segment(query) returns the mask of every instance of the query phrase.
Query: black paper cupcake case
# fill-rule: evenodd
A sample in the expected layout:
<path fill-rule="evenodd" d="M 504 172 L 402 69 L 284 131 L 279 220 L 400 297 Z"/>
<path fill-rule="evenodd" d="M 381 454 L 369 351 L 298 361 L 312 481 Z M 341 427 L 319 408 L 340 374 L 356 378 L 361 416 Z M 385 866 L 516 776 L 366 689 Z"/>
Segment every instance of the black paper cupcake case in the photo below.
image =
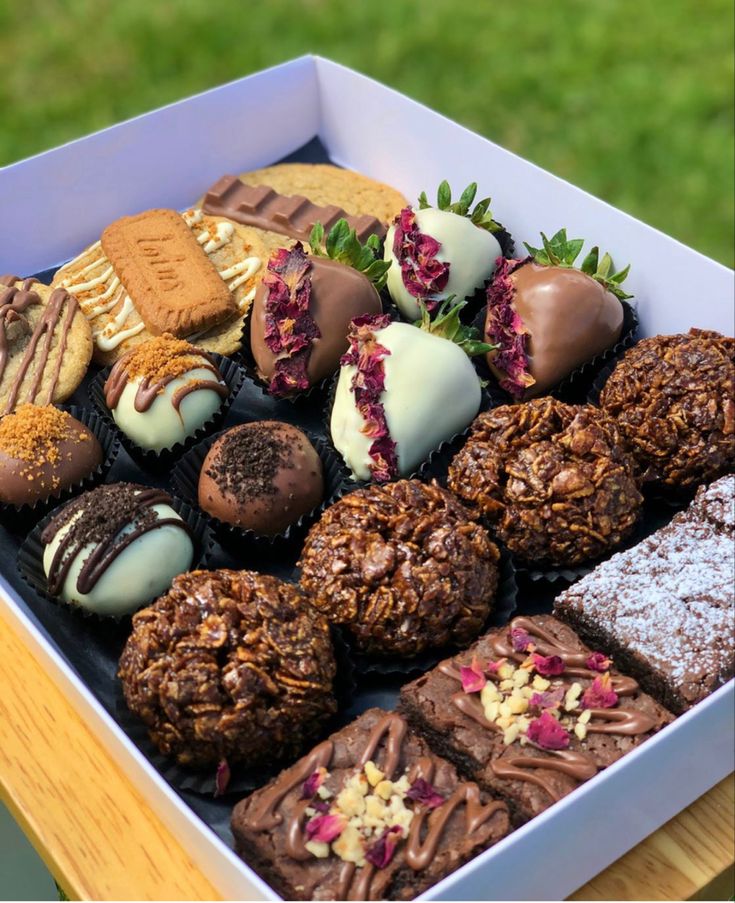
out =
<path fill-rule="evenodd" d="M 63 506 L 59 505 L 38 523 L 28 535 L 18 550 L 17 559 L 18 570 L 27 585 L 37 594 L 47 601 L 83 618 L 106 623 L 128 623 L 134 613 L 123 615 L 103 615 L 90 611 L 79 605 L 69 604 L 48 592 L 46 576 L 43 567 L 43 554 L 44 546 L 40 538 L 44 528 Z M 195 542 L 195 553 L 191 569 L 207 568 L 214 551 L 214 540 L 209 526 L 205 517 L 186 502 L 172 495 L 171 507 L 179 514 L 189 527 Z M 153 602 L 153 598 L 140 606 L 138 610 Z"/>
<path fill-rule="evenodd" d="M 120 444 L 115 432 L 110 427 L 106 419 L 93 410 L 76 405 L 58 404 L 58 408 L 68 413 L 87 427 L 95 436 L 99 442 L 103 453 L 103 461 L 93 472 L 71 486 L 31 505 L 16 506 L 8 504 L 0 504 L 0 517 L 4 520 L 12 519 L 11 528 L 26 529 L 50 511 L 77 495 L 102 483 L 118 456 Z"/>
<path fill-rule="evenodd" d="M 144 449 L 127 436 L 117 425 L 105 401 L 104 386 L 111 369 L 106 367 L 94 377 L 88 388 L 89 395 L 97 410 L 115 432 L 124 448 L 139 466 L 154 473 L 160 473 L 167 470 L 179 459 L 181 455 L 218 427 L 223 421 L 242 388 L 245 376 L 243 368 L 234 360 L 226 356 L 211 352 L 207 352 L 208 357 L 212 358 L 230 391 L 214 415 L 182 443 L 177 443 L 169 449 L 164 449 L 159 452 Z"/>

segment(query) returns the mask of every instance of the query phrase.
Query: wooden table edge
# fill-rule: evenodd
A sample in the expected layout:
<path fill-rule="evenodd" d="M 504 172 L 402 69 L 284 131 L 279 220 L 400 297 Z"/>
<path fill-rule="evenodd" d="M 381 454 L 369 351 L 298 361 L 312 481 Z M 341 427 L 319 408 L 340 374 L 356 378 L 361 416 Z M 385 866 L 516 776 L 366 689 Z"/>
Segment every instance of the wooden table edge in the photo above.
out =
<path fill-rule="evenodd" d="M 0 795 L 64 892 L 72 899 L 182 899 L 193 900 L 222 899 L 216 888 L 198 868 L 83 720 L 23 642 L 21 635 L 0 609 Z M 731 775 L 570 896 L 573 900 L 653 899 L 729 899 L 733 894 L 735 778 Z M 23 686 L 23 697 L 13 690 Z"/>

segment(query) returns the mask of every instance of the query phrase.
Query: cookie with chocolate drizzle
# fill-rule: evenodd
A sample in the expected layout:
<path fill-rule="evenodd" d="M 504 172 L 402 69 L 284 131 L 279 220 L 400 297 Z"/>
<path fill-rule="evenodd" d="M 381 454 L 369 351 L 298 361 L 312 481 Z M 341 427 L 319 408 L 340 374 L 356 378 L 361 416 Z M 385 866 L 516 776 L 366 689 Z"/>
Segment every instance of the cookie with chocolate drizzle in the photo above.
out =
<path fill-rule="evenodd" d="M 649 738 L 673 719 L 673 715 L 640 690 L 635 680 L 618 672 L 605 654 L 588 649 L 571 629 L 551 616 L 516 617 L 508 627 L 489 633 L 468 650 L 439 664 L 434 670 L 402 688 L 400 707 L 413 727 L 423 734 L 437 753 L 445 756 L 483 788 L 507 801 L 516 824 L 522 823 L 545 809 Z"/>
<path fill-rule="evenodd" d="M 287 899 L 362 900 L 405 900 L 412 899 L 508 833 L 507 806 L 486 796 L 476 784 L 461 782 L 452 764 L 434 755 L 401 715 L 371 708 L 348 726 L 335 733 L 265 787 L 238 803 L 232 815 L 232 828 L 238 853 Z"/>
<path fill-rule="evenodd" d="M 80 384 L 88 368 L 92 353 L 91 330 L 75 299 L 63 289 L 51 289 L 31 278 L 23 280 L 16 276 L 4 275 L 0 277 L 0 417 L 27 403 L 45 405 L 66 400 Z"/>

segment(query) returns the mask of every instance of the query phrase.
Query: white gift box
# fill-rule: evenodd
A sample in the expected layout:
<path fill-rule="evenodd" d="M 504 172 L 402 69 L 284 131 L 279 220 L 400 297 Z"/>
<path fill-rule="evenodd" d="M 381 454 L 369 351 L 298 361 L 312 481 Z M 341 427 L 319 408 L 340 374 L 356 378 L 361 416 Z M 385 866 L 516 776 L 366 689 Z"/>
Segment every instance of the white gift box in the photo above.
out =
<path fill-rule="evenodd" d="M 636 296 L 643 334 L 685 331 L 694 326 L 732 332 L 733 272 L 689 248 L 394 91 L 328 60 L 309 55 L 137 118 L 0 170 L 0 207 L 6 214 L 0 253 L 0 272 L 33 273 L 55 266 L 95 240 L 106 225 L 119 216 L 158 206 L 185 208 L 219 177 L 273 163 L 318 136 L 334 162 L 394 185 L 410 199 L 447 177 L 456 193 L 470 181 L 478 181 L 480 197 L 492 195 L 492 211 L 517 240 L 536 243 L 540 229 L 550 235 L 564 225 L 571 236 L 585 236 L 610 251 L 617 264 L 632 263 L 626 288 Z M 726 776 L 733 768 L 733 686 L 731 682 L 623 759 L 427 892 L 421 899 L 556 899 L 565 897 Z M 222 842 L 166 784 L 73 671 L 0 574 L 0 600 L 35 653 L 209 879 L 227 898 L 278 899 L 277 895 Z"/>

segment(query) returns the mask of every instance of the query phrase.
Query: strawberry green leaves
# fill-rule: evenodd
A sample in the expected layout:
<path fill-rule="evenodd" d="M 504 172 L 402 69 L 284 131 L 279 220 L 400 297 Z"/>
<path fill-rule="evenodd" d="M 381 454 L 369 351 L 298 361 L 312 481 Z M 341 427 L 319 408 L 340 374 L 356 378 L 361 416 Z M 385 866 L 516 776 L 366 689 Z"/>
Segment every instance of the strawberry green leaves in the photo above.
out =
<path fill-rule="evenodd" d="M 490 211 L 491 198 L 481 199 L 471 210 L 477 191 L 477 183 L 473 182 L 464 189 L 458 201 L 452 203 L 450 186 L 445 179 L 438 187 L 436 207 L 441 210 L 448 211 L 467 218 L 477 226 L 491 232 L 501 231 L 502 226 L 494 220 Z M 419 209 L 425 209 L 431 206 L 424 191 L 419 196 Z"/>
<path fill-rule="evenodd" d="M 440 305 L 432 320 L 432 314 L 423 302 L 419 302 L 422 316 L 414 325 L 427 332 L 449 340 L 456 344 L 470 357 L 486 353 L 495 349 L 499 346 L 488 344 L 481 340 L 481 336 L 478 330 L 471 326 L 467 326 L 461 322 L 459 315 L 461 311 L 466 305 L 466 301 L 455 302 L 455 296 L 451 295 Z"/>
<path fill-rule="evenodd" d="M 326 235 L 322 223 L 315 223 L 310 235 L 309 242 L 312 255 L 326 257 L 352 267 L 367 276 L 379 292 L 387 281 L 387 272 L 391 264 L 381 258 L 380 241 L 376 235 L 371 235 L 363 246 L 360 242 L 355 230 L 350 228 L 345 219 L 339 219 Z"/>
<path fill-rule="evenodd" d="M 543 265 L 573 268 L 584 244 L 584 239 L 567 239 L 566 229 L 561 229 L 549 239 L 545 234 L 541 233 L 543 248 L 535 248 L 524 242 L 527 250 L 537 263 Z M 630 265 L 615 273 L 611 256 L 607 252 L 599 260 L 599 248 L 595 245 L 584 259 L 579 269 L 601 284 L 609 291 L 621 300 L 632 298 L 620 287 L 630 272 Z"/>

